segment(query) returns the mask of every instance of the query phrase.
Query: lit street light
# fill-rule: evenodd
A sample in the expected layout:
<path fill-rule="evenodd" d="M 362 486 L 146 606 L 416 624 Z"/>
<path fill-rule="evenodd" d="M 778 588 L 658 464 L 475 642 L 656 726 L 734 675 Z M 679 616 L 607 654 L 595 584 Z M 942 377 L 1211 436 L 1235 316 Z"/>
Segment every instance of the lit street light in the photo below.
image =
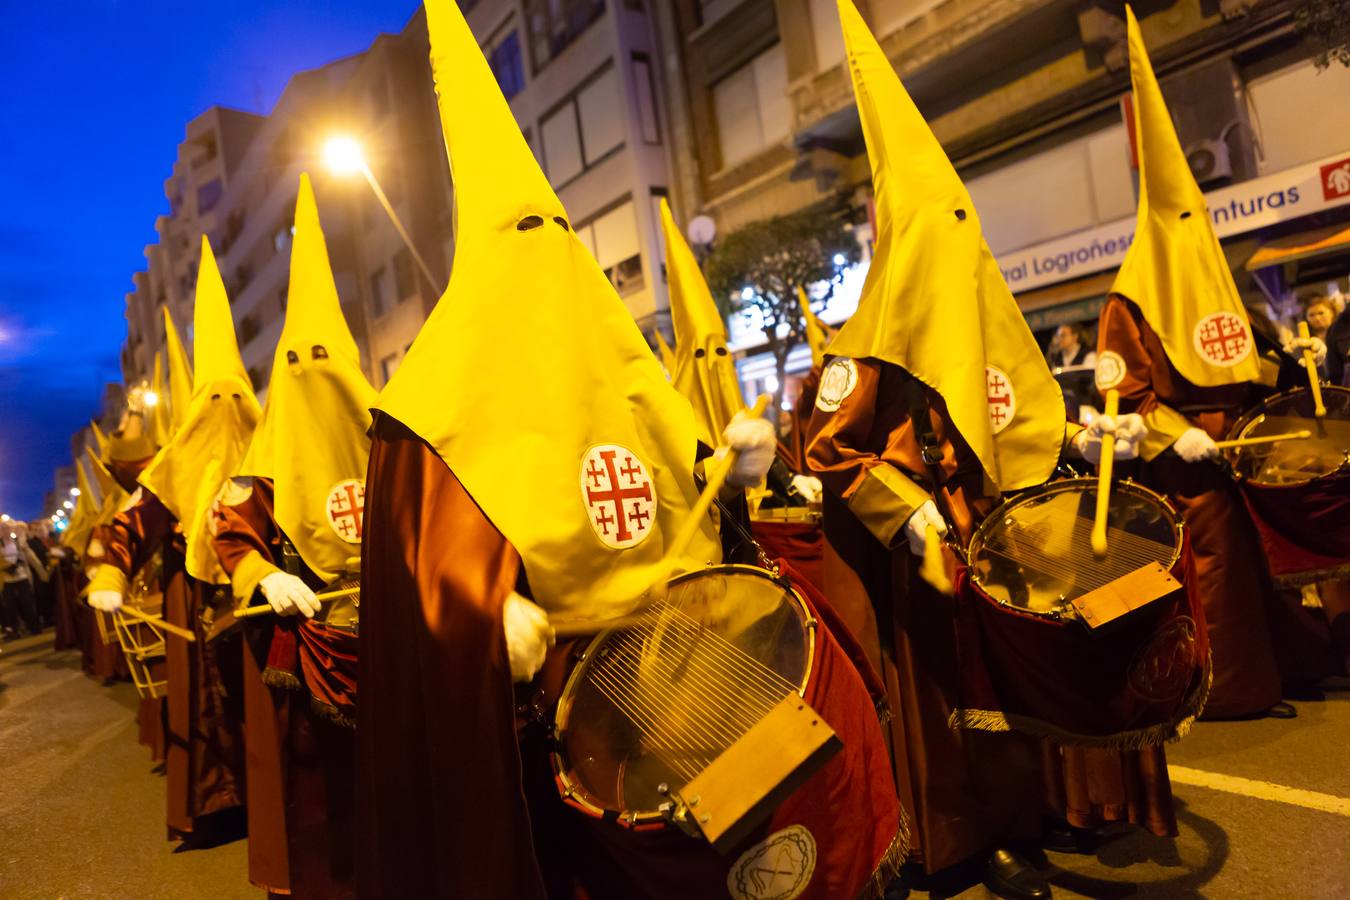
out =
<path fill-rule="evenodd" d="M 68 510 L 73 508 L 73 503 L 69 500 L 65 500 L 63 503 L 63 507 Z"/>
<path fill-rule="evenodd" d="M 427 264 L 413 243 L 410 236 L 367 163 L 360 143 L 350 136 L 334 136 L 325 144 L 324 153 L 325 164 L 333 174 L 346 177 L 357 173 L 362 174 L 414 259 L 432 291 L 438 293 L 440 289 Z"/>
<path fill-rule="evenodd" d="M 145 390 L 142 396 L 143 401 L 146 407 L 153 407 L 157 405 L 159 399 L 157 393 L 152 390 Z"/>
<path fill-rule="evenodd" d="M 70 490 L 70 495 L 76 497 L 80 496 L 81 492 L 78 487 L 72 487 Z"/>

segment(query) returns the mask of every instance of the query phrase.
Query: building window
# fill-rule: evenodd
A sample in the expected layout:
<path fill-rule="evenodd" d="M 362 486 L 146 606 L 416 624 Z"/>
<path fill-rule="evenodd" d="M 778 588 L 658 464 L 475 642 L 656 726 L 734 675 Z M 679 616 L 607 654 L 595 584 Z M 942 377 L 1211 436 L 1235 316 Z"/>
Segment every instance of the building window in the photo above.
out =
<path fill-rule="evenodd" d="M 714 86 L 713 95 L 723 166 L 727 167 L 748 159 L 771 146 L 785 140 L 790 135 L 792 111 L 787 92 L 787 74 L 783 49 L 780 43 L 761 54 Z"/>
<path fill-rule="evenodd" d="M 522 56 L 520 47 L 519 34 L 510 22 L 507 27 L 498 31 L 482 48 L 505 99 L 510 100 L 525 88 Z"/>
<path fill-rule="evenodd" d="M 541 121 L 540 128 L 546 172 L 554 187 L 562 186 L 624 145 L 624 103 L 616 68 L 608 66 Z"/>
<path fill-rule="evenodd" d="M 595 21 L 605 12 L 604 0 L 525 0 L 525 20 L 528 24 L 533 65 L 536 73 L 572 43 Z"/>
<path fill-rule="evenodd" d="M 247 315 L 240 321 L 239 330 L 239 340 L 241 347 L 245 346 L 249 343 L 257 336 L 260 331 L 260 325 L 256 316 L 252 315 Z"/>
<path fill-rule="evenodd" d="M 223 196 L 223 185 L 220 179 L 216 178 L 200 186 L 197 192 L 197 209 L 198 215 L 205 215 L 215 208 Z"/>
<path fill-rule="evenodd" d="M 408 249 L 404 248 L 398 252 L 394 261 L 397 298 L 400 301 L 412 295 L 415 290 L 415 282 L 412 257 Z"/>
<path fill-rule="evenodd" d="M 655 88 L 650 58 L 645 54 L 634 53 L 632 57 L 632 67 L 633 83 L 638 103 L 638 123 L 643 142 L 652 145 L 659 145 L 661 141 Z"/>
<path fill-rule="evenodd" d="M 845 48 L 836 0 L 810 0 L 810 15 L 815 54 L 816 68 L 818 72 L 828 71 L 841 63 L 845 55 Z"/>
<path fill-rule="evenodd" d="M 378 318 L 386 312 L 389 304 L 386 287 L 386 270 L 383 266 L 373 272 L 369 278 L 372 309 L 373 315 Z"/>
<path fill-rule="evenodd" d="M 399 360 L 399 354 L 395 353 L 387 356 L 382 359 L 380 365 L 381 376 L 384 384 L 388 383 L 392 377 L 398 366 Z"/>
<path fill-rule="evenodd" d="M 626 295 L 642 288 L 643 284 L 639 230 L 634 206 L 630 199 L 625 199 L 618 205 L 575 228 L 577 236 L 592 252 L 600 266 L 622 296 Z"/>

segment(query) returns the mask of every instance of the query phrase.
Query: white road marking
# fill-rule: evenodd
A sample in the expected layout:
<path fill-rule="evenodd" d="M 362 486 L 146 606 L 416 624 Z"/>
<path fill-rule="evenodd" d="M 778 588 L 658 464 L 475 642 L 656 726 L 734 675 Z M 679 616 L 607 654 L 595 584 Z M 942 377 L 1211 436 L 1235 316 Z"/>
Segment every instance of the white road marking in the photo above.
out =
<path fill-rule="evenodd" d="M 1212 789 L 1256 799 L 1289 804 L 1304 808 L 1350 817 L 1350 798 L 1285 786 L 1268 782 L 1215 773 L 1169 764 L 1168 769 L 1171 780 L 1175 783 Z"/>

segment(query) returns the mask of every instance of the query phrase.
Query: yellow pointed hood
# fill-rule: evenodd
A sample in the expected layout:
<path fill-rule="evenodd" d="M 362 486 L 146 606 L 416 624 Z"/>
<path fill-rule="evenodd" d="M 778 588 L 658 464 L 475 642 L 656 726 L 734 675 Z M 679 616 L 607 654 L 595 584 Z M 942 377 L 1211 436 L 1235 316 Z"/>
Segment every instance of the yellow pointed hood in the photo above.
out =
<path fill-rule="evenodd" d="M 1162 342 L 1170 363 L 1189 381 L 1200 386 L 1217 386 L 1258 379 L 1261 370 L 1249 320 L 1213 226 L 1203 195 L 1189 167 L 1151 65 L 1134 12 L 1127 6 L 1127 23 L 1140 175 L 1140 185 L 1136 233 L 1111 290 L 1135 302 Z"/>
<path fill-rule="evenodd" d="M 169 403 L 167 382 L 163 368 L 163 357 L 157 352 L 154 357 L 153 372 L 150 389 L 156 401 L 152 404 L 148 403 L 147 414 L 150 420 L 150 434 L 158 447 L 167 444 L 172 435 L 173 426 Z"/>
<path fill-rule="evenodd" d="M 296 207 L 287 310 L 274 361 L 262 417 L 240 469 L 242 475 L 265 477 L 274 482 L 274 513 L 278 523 L 308 567 L 325 580 L 335 578 L 348 558 L 360 555 L 366 469 L 369 453 L 370 412 L 378 396 L 361 371 L 358 347 L 344 318 L 309 177 L 302 173 Z"/>
<path fill-rule="evenodd" d="M 631 604 L 660 574 L 665 547 L 697 498 L 692 474 L 698 432 L 689 406 L 671 387 L 636 324 L 591 254 L 571 230 L 565 211 L 539 169 L 462 14 L 453 0 L 426 0 L 434 79 L 455 189 L 457 236 L 451 282 L 394 377 L 380 395 L 379 409 L 399 420 L 435 449 L 489 518 L 521 555 L 535 600 L 550 611 L 602 616 Z M 682 562 L 692 568 L 721 557 L 713 527 L 708 522 Z M 499 343 L 504 308 L 516 324 L 509 349 Z"/>
<path fill-rule="evenodd" d="M 675 222 L 666 200 L 660 203 L 671 314 L 676 339 L 675 366 L 671 373 L 673 385 L 689 400 L 701 429 L 701 438 L 712 447 L 718 445 L 723 430 L 735 414 L 746 406 L 733 361 L 728 350 L 725 324 L 695 257 Z"/>
<path fill-rule="evenodd" d="M 808 296 L 804 288 L 799 285 L 797 291 L 799 302 L 804 319 L 807 343 L 811 351 L 813 366 L 818 368 L 822 365 L 826 349 L 829 342 L 829 332 L 827 328 L 811 309 Z"/>
<path fill-rule="evenodd" d="M 94 453 L 91 448 L 86 446 L 86 453 L 89 469 L 93 474 L 97 488 L 96 501 L 101 504 L 102 499 L 117 485 L 116 480 L 106 465 Z"/>
<path fill-rule="evenodd" d="M 106 436 L 96 420 L 90 420 L 90 426 L 99 459 L 106 459 L 108 450 L 108 440 Z"/>
<path fill-rule="evenodd" d="M 980 222 L 968 192 L 886 57 L 850 0 L 838 0 L 848 62 L 872 169 L 877 227 L 874 255 L 856 311 L 828 347 L 831 356 L 880 359 L 898 365 L 940 393 L 955 425 L 995 484 L 1007 491 L 1045 482 L 1058 462 L 1065 430 L 1064 401 L 983 237 Z"/>
<path fill-rule="evenodd" d="M 186 419 L 191 400 L 193 381 L 192 368 L 167 304 L 163 309 L 168 365 L 168 396 L 161 396 L 161 404 L 165 405 L 170 414 L 170 436 L 182 426 Z"/>
<path fill-rule="evenodd" d="M 139 480 L 177 517 L 187 540 L 186 567 L 189 575 L 204 582 L 227 583 L 211 544 L 210 509 L 225 480 L 235 475 L 261 413 L 239 354 L 229 302 L 208 240 L 203 236 L 195 302 L 193 335 L 195 367 L 192 394 L 184 423 L 141 475 Z"/>
<path fill-rule="evenodd" d="M 78 553 L 82 554 L 91 534 L 98 511 L 98 505 L 85 472 L 85 468 L 81 460 L 77 459 L 75 463 L 77 483 L 80 493 L 77 498 L 74 510 L 69 519 L 69 524 L 60 536 L 60 543 Z"/>
<path fill-rule="evenodd" d="M 675 367 L 676 361 L 674 352 L 660 331 L 656 330 L 655 334 L 660 362 L 665 370 L 668 378 L 672 377 Z"/>

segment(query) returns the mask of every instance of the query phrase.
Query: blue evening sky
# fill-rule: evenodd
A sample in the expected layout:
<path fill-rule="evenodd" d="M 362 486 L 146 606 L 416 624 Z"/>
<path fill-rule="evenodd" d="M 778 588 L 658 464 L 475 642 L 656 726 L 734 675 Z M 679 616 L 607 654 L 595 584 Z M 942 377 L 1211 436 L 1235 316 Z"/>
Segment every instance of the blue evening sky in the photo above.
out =
<path fill-rule="evenodd" d="M 36 517 L 55 466 L 70 462 L 69 436 L 96 412 L 105 381 L 121 381 L 118 354 L 125 336 L 124 295 L 130 290 L 132 273 L 144 267 L 143 247 L 155 240 L 154 218 L 168 210 L 163 188 L 188 121 L 213 104 L 269 112 L 291 75 L 367 48 L 380 31 L 399 31 L 416 8 L 416 0 L 218 0 L 214 2 L 147 0 L 81 0 L 40 3 L 0 0 L 0 510 L 22 519 Z"/>

